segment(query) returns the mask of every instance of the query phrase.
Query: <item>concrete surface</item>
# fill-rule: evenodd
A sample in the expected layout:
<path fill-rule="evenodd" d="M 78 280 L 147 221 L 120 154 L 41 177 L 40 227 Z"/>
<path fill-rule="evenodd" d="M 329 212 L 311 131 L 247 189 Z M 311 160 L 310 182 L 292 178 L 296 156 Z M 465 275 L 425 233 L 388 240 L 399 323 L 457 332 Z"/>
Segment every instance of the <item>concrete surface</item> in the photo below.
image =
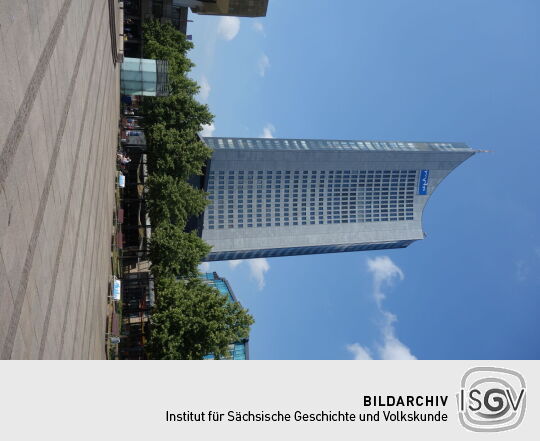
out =
<path fill-rule="evenodd" d="M 115 146 L 118 123 L 119 67 L 113 64 L 108 0 L 0 0 L 0 359 L 104 358 L 105 315 L 110 269 L 110 248 L 114 187 Z"/>

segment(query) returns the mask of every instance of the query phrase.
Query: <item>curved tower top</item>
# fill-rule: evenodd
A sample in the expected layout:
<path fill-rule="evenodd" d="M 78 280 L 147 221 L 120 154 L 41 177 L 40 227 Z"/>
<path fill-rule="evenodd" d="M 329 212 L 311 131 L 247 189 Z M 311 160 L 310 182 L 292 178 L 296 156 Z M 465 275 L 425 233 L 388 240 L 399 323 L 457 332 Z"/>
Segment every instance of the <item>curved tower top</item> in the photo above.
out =
<path fill-rule="evenodd" d="M 462 143 L 405 142 L 381 141 L 239 138 L 206 137 L 202 139 L 215 151 L 207 167 L 204 184 L 211 202 L 200 221 L 199 229 L 202 238 L 213 247 L 207 261 L 397 248 L 403 248 L 424 237 L 421 223 L 424 206 L 439 183 L 457 166 L 476 152 Z"/>

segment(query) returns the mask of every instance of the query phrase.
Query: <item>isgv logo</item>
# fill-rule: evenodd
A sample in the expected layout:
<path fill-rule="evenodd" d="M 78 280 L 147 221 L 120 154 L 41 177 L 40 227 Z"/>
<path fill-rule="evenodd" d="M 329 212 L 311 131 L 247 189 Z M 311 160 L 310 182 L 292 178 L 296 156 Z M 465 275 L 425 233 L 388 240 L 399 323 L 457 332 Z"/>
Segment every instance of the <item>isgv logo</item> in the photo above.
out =
<path fill-rule="evenodd" d="M 513 429 L 521 423 L 525 415 L 526 403 L 526 388 L 523 376 L 517 372 L 505 368 L 483 367 L 475 367 L 466 372 L 462 379 L 460 392 L 457 396 L 459 417 L 460 422 L 466 429 L 477 432 L 498 432 Z"/>

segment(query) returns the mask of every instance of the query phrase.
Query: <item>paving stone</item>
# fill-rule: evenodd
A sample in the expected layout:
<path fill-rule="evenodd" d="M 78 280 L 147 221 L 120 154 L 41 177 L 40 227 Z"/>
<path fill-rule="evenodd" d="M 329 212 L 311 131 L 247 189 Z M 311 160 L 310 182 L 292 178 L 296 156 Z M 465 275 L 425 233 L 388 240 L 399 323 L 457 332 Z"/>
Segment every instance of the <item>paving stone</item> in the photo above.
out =
<path fill-rule="evenodd" d="M 109 177 L 115 162 L 114 154 L 117 125 L 109 123 L 118 119 L 119 68 L 112 65 L 107 0 L 72 0 L 56 39 L 51 46 L 46 46 L 66 0 L 28 1 L 2 3 L 0 9 L 0 153 L 7 171 L 0 179 L 0 321 L 0 358 L 105 358 L 104 343 L 107 285 L 110 275 L 109 254 L 114 185 Z M 76 61 L 80 54 L 80 63 L 76 72 Z M 45 50 L 51 51 L 43 62 Z M 71 91 L 72 77 L 76 81 Z"/>

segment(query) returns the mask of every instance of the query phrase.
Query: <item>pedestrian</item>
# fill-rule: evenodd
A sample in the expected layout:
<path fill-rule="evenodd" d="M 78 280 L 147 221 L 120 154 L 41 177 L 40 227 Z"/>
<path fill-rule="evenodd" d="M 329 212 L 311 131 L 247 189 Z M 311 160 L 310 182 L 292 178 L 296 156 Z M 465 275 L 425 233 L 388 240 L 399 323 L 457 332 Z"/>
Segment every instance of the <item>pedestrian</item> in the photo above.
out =
<path fill-rule="evenodd" d="M 117 157 L 120 162 L 122 165 L 126 165 L 130 163 L 131 161 L 131 157 L 130 159 L 127 155 L 123 155 L 125 154 L 119 152 L 118 154 L 117 152 Z"/>

